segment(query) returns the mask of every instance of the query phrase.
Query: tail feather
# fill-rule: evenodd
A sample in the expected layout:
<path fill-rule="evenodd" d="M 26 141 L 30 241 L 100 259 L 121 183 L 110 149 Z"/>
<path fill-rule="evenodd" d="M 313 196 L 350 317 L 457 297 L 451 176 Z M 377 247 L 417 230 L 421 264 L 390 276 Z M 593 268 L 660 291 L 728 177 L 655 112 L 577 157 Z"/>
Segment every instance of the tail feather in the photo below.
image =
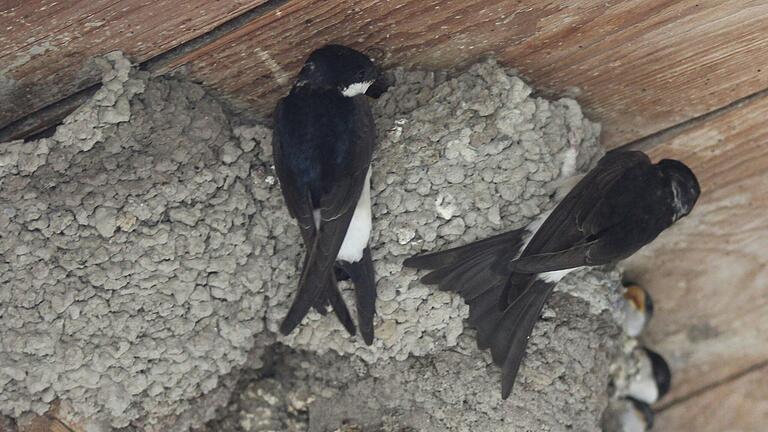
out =
<path fill-rule="evenodd" d="M 502 398 L 506 399 L 511 393 L 515 380 L 526 351 L 529 336 L 538 320 L 542 309 L 550 295 L 555 284 L 548 283 L 536 278 L 534 283 L 508 307 L 503 312 L 496 307 L 501 291 L 501 286 L 489 291 L 477 301 L 470 302 L 470 322 L 477 330 L 478 349 L 490 349 L 492 357 L 494 363 L 502 368 Z"/>
<path fill-rule="evenodd" d="M 347 330 L 349 334 L 354 336 L 356 332 L 355 326 L 348 309 L 343 299 L 340 294 L 337 284 L 338 279 L 335 272 L 330 275 L 322 292 L 317 298 L 313 307 L 321 316 L 326 316 L 328 312 L 328 307 L 330 306 L 339 320 L 343 327 Z"/>
<path fill-rule="evenodd" d="M 555 284 L 537 280 L 521 298 L 516 303 L 522 301 L 525 297 L 530 296 L 531 300 L 527 307 L 520 312 L 520 317 L 513 333 L 509 335 L 510 341 L 507 356 L 502 366 L 502 398 L 506 400 L 511 393 L 516 377 L 525 355 L 529 337 L 532 332 L 535 325 L 538 322 L 541 311 L 544 305 L 554 289 Z"/>
<path fill-rule="evenodd" d="M 513 259 L 523 244 L 522 237 L 527 231 L 520 229 L 444 251 L 414 256 L 405 260 L 403 264 L 407 267 L 434 270 L 421 278 L 422 283 L 429 284 L 437 284 L 441 290 L 458 292 L 465 298 L 478 296 L 500 280 L 506 278 L 506 274 L 495 270 L 505 268 L 494 264 L 498 261 L 507 261 Z"/>
<path fill-rule="evenodd" d="M 496 250 L 488 250 L 484 252 L 479 252 L 474 256 L 467 259 L 462 264 L 454 269 L 443 282 L 443 289 L 456 292 L 460 294 L 464 297 L 471 297 L 481 294 L 477 291 L 485 291 L 485 289 L 498 283 L 504 279 L 504 274 L 491 271 L 489 271 L 488 265 L 499 259 L 504 259 L 504 253 L 498 254 Z"/>
<path fill-rule="evenodd" d="M 323 284 L 315 283 L 309 283 L 300 287 L 287 313 L 280 326 L 280 332 L 284 335 L 290 334 L 301 322 L 311 307 L 315 306 L 322 302 L 320 299 L 321 293 L 324 291 Z"/>
<path fill-rule="evenodd" d="M 541 308 L 548 297 L 547 283 L 539 280 L 538 280 L 530 288 L 505 310 L 502 318 L 498 326 L 495 331 L 496 335 L 493 340 L 492 351 L 496 362 L 501 365 L 512 351 L 511 349 L 514 344 L 515 338 L 512 336 L 522 333 L 527 338 L 535 323 L 538 319 Z M 527 319 L 532 319 L 532 322 L 528 322 Z M 529 326 L 530 323 L 530 330 L 526 331 Z"/>
<path fill-rule="evenodd" d="M 290 334 L 301 322 L 310 308 L 314 307 L 320 313 L 323 315 L 327 314 L 326 306 L 330 305 L 338 319 L 351 336 L 356 334 L 355 326 L 347 307 L 340 293 L 333 273 L 328 273 L 325 283 L 319 284 L 312 283 L 304 285 L 303 289 L 299 290 L 289 310 L 280 327 L 280 332 L 284 335 Z"/>
<path fill-rule="evenodd" d="M 524 313 L 531 304 L 534 297 L 526 295 L 519 298 L 514 304 L 509 306 L 503 313 L 501 317 L 496 321 L 496 325 L 490 337 L 490 348 L 493 360 L 498 365 L 502 365 L 510 353 L 509 349 L 512 344 L 515 333 L 520 326 L 520 321 L 523 319 Z"/>
<path fill-rule="evenodd" d="M 528 339 L 555 284 L 537 278 L 535 274 L 513 274 L 506 264 L 518 256 L 526 230 L 517 230 L 450 250 L 411 257 L 404 262 L 404 266 L 433 270 L 421 279 L 424 284 L 437 284 L 440 290 L 458 292 L 470 307 L 469 324 L 477 329 L 478 348 L 483 349 L 490 348 L 494 363 L 502 368 L 502 396 L 505 400 L 510 394 L 526 350 Z"/>
<path fill-rule="evenodd" d="M 480 295 L 476 291 L 492 285 L 503 278 L 503 274 L 488 270 L 491 264 L 501 257 L 497 255 L 498 250 L 491 250 L 479 251 L 473 256 L 468 257 L 460 263 L 434 270 L 421 279 L 422 283 L 427 284 L 439 284 L 439 288 L 444 291 L 451 291 L 466 295 Z"/>
<path fill-rule="evenodd" d="M 459 262 L 480 252 L 511 247 L 510 242 L 515 242 L 520 241 L 524 233 L 524 229 L 520 229 L 504 233 L 485 239 L 473 242 L 466 245 L 442 251 L 432 253 L 416 255 L 405 260 L 403 264 L 405 267 L 424 269 L 436 269 L 452 265 Z"/>
<path fill-rule="evenodd" d="M 328 281 L 326 284 L 325 295 L 335 314 L 341 323 L 350 335 L 354 336 L 356 332 L 355 326 L 348 309 L 342 297 L 338 288 L 334 274 L 330 272 Z"/>
<path fill-rule="evenodd" d="M 328 310 L 327 309 L 329 305 L 330 305 L 327 297 L 323 295 L 319 296 L 316 302 L 313 306 L 313 307 L 319 314 L 323 316 L 327 315 Z"/>
<path fill-rule="evenodd" d="M 350 334 L 355 335 L 354 325 L 349 317 L 349 313 L 338 290 L 334 274 L 334 265 L 336 256 L 345 236 L 340 234 L 348 228 L 353 212 L 347 212 L 338 218 L 324 221 L 323 225 L 318 230 L 302 227 L 302 237 L 308 248 L 303 264 L 297 292 L 287 314 L 280 326 L 280 332 L 284 335 L 291 333 L 300 323 L 312 307 L 321 312 L 329 302 L 333 308 L 335 313 Z"/>
<path fill-rule="evenodd" d="M 497 306 L 498 298 L 498 292 L 490 291 L 484 295 L 480 297 L 475 301 L 470 302 L 470 324 L 477 329 L 477 344 L 479 349 L 488 349 L 491 345 L 491 341 L 494 335 L 494 332 L 503 315 Z"/>
<path fill-rule="evenodd" d="M 444 267 L 434 270 L 429 273 L 421 278 L 420 281 L 425 284 L 430 285 L 435 284 L 439 284 L 439 289 L 444 290 L 444 286 L 441 282 L 445 280 L 449 280 L 449 276 L 457 269 L 449 266 L 444 266 Z M 403 263 L 407 266 L 406 262 Z"/>
<path fill-rule="evenodd" d="M 358 312 L 358 323 L 363 340 L 368 345 L 372 345 L 374 336 L 373 321 L 375 313 L 375 305 L 377 294 L 376 290 L 375 275 L 370 248 L 366 247 L 363 252 L 363 255 L 360 261 L 354 263 L 342 262 L 340 264 L 343 269 L 349 276 L 355 287 L 357 312 Z"/>
<path fill-rule="evenodd" d="M 510 273 L 503 291 L 502 292 L 499 299 L 499 306 L 500 310 L 505 310 L 508 306 L 512 304 L 525 292 L 529 289 L 536 279 L 536 274 L 522 273 Z"/>
<path fill-rule="evenodd" d="M 460 293 L 464 299 L 467 303 L 490 291 L 497 292 L 500 286 L 502 286 L 506 282 L 502 279 L 495 283 L 490 285 L 486 290 L 478 289 L 471 292 L 466 292 L 463 289 Z"/>
<path fill-rule="evenodd" d="M 304 257 L 300 279 L 298 285 L 298 289 L 290 307 L 280 326 L 280 332 L 284 335 L 290 334 L 301 322 L 311 308 L 314 308 L 323 315 L 327 304 L 327 299 L 322 295 L 325 290 L 324 283 L 318 283 L 314 280 L 310 280 L 309 275 L 316 275 L 324 273 L 317 270 L 318 264 L 317 259 L 319 252 L 317 233 L 312 229 L 305 229 L 300 226 L 303 240 L 308 250 Z"/>

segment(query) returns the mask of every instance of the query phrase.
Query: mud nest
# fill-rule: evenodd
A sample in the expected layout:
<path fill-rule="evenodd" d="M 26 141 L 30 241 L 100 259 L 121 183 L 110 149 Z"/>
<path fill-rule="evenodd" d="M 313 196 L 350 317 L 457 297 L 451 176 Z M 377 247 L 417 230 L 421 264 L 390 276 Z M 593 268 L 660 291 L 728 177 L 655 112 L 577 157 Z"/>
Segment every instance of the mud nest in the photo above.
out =
<path fill-rule="evenodd" d="M 599 126 L 585 119 L 575 100 L 534 97 L 528 84 L 490 60 L 457 73 L 393 70 L 394 87 L 373 105 L 380 135 L 372 175 L 374 226 L 371 242 L 378 280 L 376 339 L 370 348 L 348 335 L 335 319 L 311 312 L 297 331 L 285 338 L 276 332 L 294 294 L 303 254 L 299 233 L 284 207 L 271 162 L 270 129 L 230 112 L 197 84 L 139 73 L 117 52 L 103 58 L 104 84 L 94 97 L 66 119 L 51 138 L 0 144 L 0 412 L 13 416 L 46 411 L 53 400 L 63 400 L 94 425 L 180 431 L 208 420 L 236 388 L 230 427 L 243 430 L 335 429 L 346 420 L 349 426 L 393 430 L 596 430 L 606 402 L 607 368 L 617 344 L 618 275 L 610 269 L 574 272 L 561 283 L 535 329 L 512 397 L 506 403 L 499 398 L 499 375 L 488 354 L 475 348 L 473 330 L 464 328 L 468 310 L 459 297 L 418 284 L 416 271 L 402 268 L 402 259 L 423 250 L 461 244 L 523 225 L 554 205 L 553 197 L 564 176 L 587 169 L 599 155 Z M 272 360 L 250 381 L 234 385 L 242 370 L 260 369 L 265 350 Z M 349 306 L 354 305 L 352 291 L 342 283 Z"/>

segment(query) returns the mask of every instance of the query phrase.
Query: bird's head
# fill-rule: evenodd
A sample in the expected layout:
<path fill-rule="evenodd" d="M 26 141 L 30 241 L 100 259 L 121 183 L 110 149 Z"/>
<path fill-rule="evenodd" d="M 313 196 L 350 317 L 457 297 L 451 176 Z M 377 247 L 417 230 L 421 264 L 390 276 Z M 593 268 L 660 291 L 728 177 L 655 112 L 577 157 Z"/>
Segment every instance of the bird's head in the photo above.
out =
<path fill-rule="evenodd" d="M 631 303 L 635 309 L 649 316 L 649 317 L 653 315 L 654 307 L 652 299 L 649 293 L 644 288 L 637 284 L 631 282 L 627 282 L 623 285 L 625 286 L 624 298 Z"/>
<path fill-rule="evenodd" d="M 326 45 L 311 53 L 300 72 L 295 87 L 308 86 L 313 89 L 324 90 L 335 89 L 345 96 L 350 97 L 366 93 L 367 89 L 379 78 L 379 70 L 370 58 L 364 54 L 353 49 L 340 45 Z"/>
<path fill-rule="evenodd" d="M 626 301 L 624 305 L 624 319 L 623 323 L 626 333 L 631 337 L 638 337 L 644 330 L 653 315 L 654 306 L 650 294 L 643 288 L 639 285 L 629 282 L 624 282 L 625 290 L 623 295 Z"/>
<path fill-rule="evenodd" d="M 649 404 L 653 404 L 663 397 L 669 390 L 671 386 L 672 378 L 670 367 L 664 358 L 657 353 L 647 348 L 642 347 L 633 352 L 633 356 L 637 361 L 637 369 L 629 379 L 624 395 L 644 402 Z"/>
<path fill-rule="evenodd" d="M 658 399 L 660 399 L 670 391 L 672 377 L 669 365 L 661 355 L 649 349 L 643 348 L 650 361 L 654 382 L 656 383 L 658 390 Z"/>
<path fill-rule="evenodd" d="M 690 168 L 678 160 L 664 159 L 657 163 L 660 170 L 670 182 L 670 186 L 674 199 L 673 204 L 675 212 L 673 222 L 678 220 L 691 212 L 700 194 L 700 187 L 697 178 Z"/>

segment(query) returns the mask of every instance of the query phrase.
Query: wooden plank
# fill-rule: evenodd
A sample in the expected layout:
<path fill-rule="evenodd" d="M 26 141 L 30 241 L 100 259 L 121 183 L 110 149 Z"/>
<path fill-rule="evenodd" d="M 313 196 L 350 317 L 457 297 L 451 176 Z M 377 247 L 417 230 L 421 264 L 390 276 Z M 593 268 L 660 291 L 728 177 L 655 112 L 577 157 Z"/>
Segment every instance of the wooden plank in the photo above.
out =
<path fill-rule="evenodd" d="M 88 430 L 99 430 L 104 429 L 96 423 L 91 424 L 85 419 L 74 411 L 73 407 L 65 401 L 55 400 L 51 405 L 50 409 L 44 415 L 36 416 L 26 416 L 18 425 L 18 432 L 84 432 Z M 4 431 L 0 427 L 0 432 Z"/>
<path fill-rule="evenodd" d="M 21 424 L 18 427 L 19 432 L 83 432 L 85 431 L 71 429 L 57 419 L 45 416 L 38 416 L 33 418 L 29 419 L 27 423 Z"/>
<path fill-rule="evenodd" d="M 492 52 L 506 64 L 518 69 L 538 87 L 554 94 L 572 93 L 578 97 L 591 116 L 604 124 L 604 144 L 612 148 L 724 106 L 735 100 L 768 87 L 768 2 L 757 0 L 742 1 L 696 0 L 581 0 L 577 1 L 501 0 L 338 0 L 321 2 L 294 0 L 256 19 L 231 34 L 177 60 L 170 68 L 189 63 L 192 77 L 206 83 L 262 116 L 268 114 L 309 52 L 325 42 L 338 42 L 383 54 L 384 64 L 440 68 L 464 64 Z"/>
<path fill-rule="evenodd" d="M 685 431 L 708 432 L 764 432 L 768 423 L 768 368 L 764 367 L 745 375 L 733 381 L 717 387 L 683 403 L 674 406 L 658 414 L 654 428 L 654 432 L 674 432 Z"/>
<path fill-rule="evenodd" d="M 768 147 L 768 97 L 760 97 L 659 137 L 648 144 L 653 158 L 669 157 L 683 160 L 697 173 L 702 187 L 702 197 L 692 213 L 626 262 L 627 275 L 645 286 L 654 298 L 656 314 L 645 336 L 647 344 L 663 354 L 670 362 L 673 372 L 672 390 L 666 401 L 685 397 L 768 359 L 768 217 Z M 718 416 L 720 412 L 708 412 L 701 416 Z"/>
<path fill-rule="evenodd" d="M 87 1 L 16 0 L 3 2 L 0 8 L 0 112 L 0 128 L 22 116 L 98 82 L 100 74 L 97 67 L 89 61 L 92 57 L 116 50 L 122 50 L 135 61 L 140 62 L 157 55 L 209 31 L 218 25 L 262 4 L 268 0 L 222 0 L 214 2 L 203 0 L 91 0 Z"/>

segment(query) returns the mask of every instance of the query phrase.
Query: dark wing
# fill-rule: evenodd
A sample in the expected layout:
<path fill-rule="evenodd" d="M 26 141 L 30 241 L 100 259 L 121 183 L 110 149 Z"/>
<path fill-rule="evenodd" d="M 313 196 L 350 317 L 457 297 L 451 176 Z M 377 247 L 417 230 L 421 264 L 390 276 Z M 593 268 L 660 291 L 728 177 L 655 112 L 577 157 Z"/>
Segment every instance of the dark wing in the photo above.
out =
<path fill-rule="evenodd" d="M 620 221 L 620 214 L 608 215 L 600 211 L 607 193 L 618 179 L 630 169 L 639 165 L 650 165 L 651 161 L 644 153 L 637 151 L 613 151 L 606 154 L 598 163 L 566 196 L 557 206 L 535 234 L 519 258 L 512 263 L 511 269 L 518 272 L 535 273 L 571 268 L 586 265 L 602 264 L 608 257 L 598 251 L 606 250 L 604 240 L 600 236 Z"/>
<path fill-rule="evenodd" d="M 298 221 L 305 243 L 309 247 L 313 242 L 315 230 L 311 198 L 309 189 L 299 186 L 295 177 L 290 174 L 286 168 L 287 164 L 284 158 L 283 149 L 284 143 L 281 142 L 281 136 L 285 136 L 285 128 L 289 127 L 284 113 L 285 101 L 281 100 L 276 107 L 274 114 L 274 127 L 272 139 L 273 157 L 276 174 L 279 180 L 282 193 L 287 207 L 291 216 Z"/>
<path fill-rule="evenodd" d="M 353 144 L 349 147 L 351 154 L 349 171 L 338 177 L 319 199 L 321 216 L 320 229 L 320 235 L 323 241 L 317 241 L 320 255 L 318 257 L 322 264 L 322 268 L 329 268 L 334 262 L 342 243 L 363 188 L 375 145 L 375 124 L 365 96 L 361 95 L 352 99 L 354 106 L 347 128 L 348 140 Z"/>
<path fill-rule="evenodd" d="M 583 243 L 569 249 L 561 251 L 549 253 L 543 253 L 520 258 L 514 261 L 511 267 L 513 271 L 525 274 L 541 273 L 584 266 L 606 264 L 612 260 L 605 261 L 606 256 L 599 257 L 594 254 L 593 250 L 599 247 L 606 239 L 601 239 L 590 242 Z"/>
<path fill-rule="evenodd" d="M 309 190 L 300 188 L 291 176 L 284 174 L 278 166 L 283 166 L 282 144 L 278 142 L 273 144 L 276 169 L 290 214 L 298 220 L 309 249 L 299 284 L 299 291 L 281 327 L 281 331 L 286 334 L 298 325 L 310 308 L 315 305 L 324 287 L 317 277 L 331 271 L 339 251 L 363 188 L 375 144 L 375 127 L 373 118 L 364 96 L 359 96 L 352 100 L 353 106 L 349 114 L 347 123 L 341 138 L 347 140 L 349 153 L 345 169 L 323 179 L 330 183 L 323 186 L 323 195 L 318 197 L 312 197 Z M 277 128 L 290 127 L 281 117 L 283 110 L 279 106 L 275 113 L 276 136 L 284 136 Z M 319 230 L 314 228 L 313 201 L 319 202 L 320 218 Z"/>

